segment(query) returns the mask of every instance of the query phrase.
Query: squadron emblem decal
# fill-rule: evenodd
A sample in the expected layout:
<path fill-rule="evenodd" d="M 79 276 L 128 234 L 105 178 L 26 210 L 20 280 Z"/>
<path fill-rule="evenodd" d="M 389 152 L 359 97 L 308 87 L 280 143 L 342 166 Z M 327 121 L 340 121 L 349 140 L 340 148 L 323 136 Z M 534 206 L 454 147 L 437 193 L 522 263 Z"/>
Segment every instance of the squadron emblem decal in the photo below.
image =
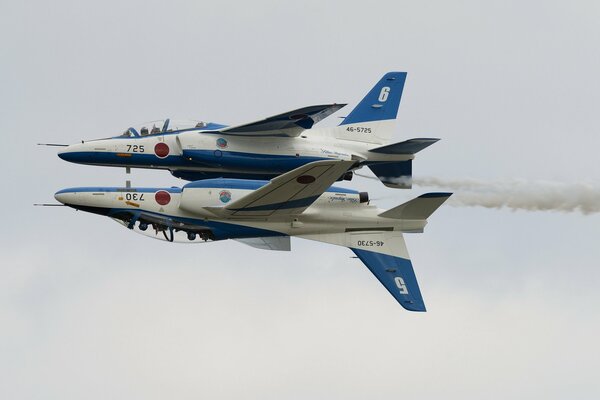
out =
<path fill-rule="evenodd" d="M 219 198 L 222 203 L 228 203 L 231 199 L 231 192 L 227 191 L 228 190 L 224 190 L 219 193 Z"/>
<path fill-rule="evenodd" d="M 218 138 L 216 141 L 216 144 L 218 148 L 223 149 L 228 147 L 228 143 L 226 139 L 222 138 Z"/>

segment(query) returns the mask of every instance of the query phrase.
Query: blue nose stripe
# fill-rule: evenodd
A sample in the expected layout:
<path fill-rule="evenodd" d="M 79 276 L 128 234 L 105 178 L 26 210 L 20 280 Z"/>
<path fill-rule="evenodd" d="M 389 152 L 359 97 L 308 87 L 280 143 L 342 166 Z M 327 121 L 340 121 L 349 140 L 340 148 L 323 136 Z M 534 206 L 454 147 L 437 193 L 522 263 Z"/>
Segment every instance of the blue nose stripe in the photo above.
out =
<path fill-rule="evenodd" d="M 66 161 L 71 162 L 82 162 L 81 156 L 78 156 L 82 153 L 78 152 L 58 152 L 58 157 Z"/>
<path fill-rule="evenodd" d="M 107 165 L 114 165 L 118 166 L 122 165 L 143 166 L 153 165 L 158 167 L 181 166 L 185 164 L 181 156 L 177 155 L 169 155 L 161 159 L 152 153 L 145 153 L 141 154 L 135 153 L 120 153 L 100 151 L 72 151 L 58 153 L 58 156 L 65 161 L 82 164 Z"/>
<path fill-rule="evenodd" d="M 78 188 L 66 188 L 61 190 L 60 190 L 55 193 L 55 197 L 57 195 L 69 193 L 75 193 L 79 191 Z"/>

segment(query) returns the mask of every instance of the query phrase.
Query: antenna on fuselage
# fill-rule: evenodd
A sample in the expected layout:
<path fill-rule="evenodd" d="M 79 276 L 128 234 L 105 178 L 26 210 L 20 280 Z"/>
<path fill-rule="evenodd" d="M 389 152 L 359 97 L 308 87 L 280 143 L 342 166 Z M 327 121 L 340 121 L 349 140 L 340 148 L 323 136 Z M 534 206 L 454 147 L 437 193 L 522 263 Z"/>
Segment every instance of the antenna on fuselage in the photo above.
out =
<path fill-rule="evenodd" d="M 130 187 L 131 189 L 131 180 L 127 179 L 126 179 L 125 183 L 125 187 L 129 189 Z M 131 173 L 131 168 L 129 167 L 125 167 L 126 175 L 130 175 Z"/>

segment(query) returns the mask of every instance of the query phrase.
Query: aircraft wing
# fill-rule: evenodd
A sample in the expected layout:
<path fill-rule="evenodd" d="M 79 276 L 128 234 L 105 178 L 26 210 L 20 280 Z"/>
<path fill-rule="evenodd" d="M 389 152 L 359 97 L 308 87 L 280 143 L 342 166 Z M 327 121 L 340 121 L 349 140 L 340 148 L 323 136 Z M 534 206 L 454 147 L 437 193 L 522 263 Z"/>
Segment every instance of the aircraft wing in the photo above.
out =
<path fill-rule="evenodd" d="M 347 104 L 327 104 L 304 107 L 266 118 L 262 120 L 235 126 L 226 128 L 214 132 L 231 135 L 250 136 L 287 136 L 292 137 L 299 136 L 304 130 L 309 129 L 316 123 L 327 117 L 345 106 Z"/>
<path fill-rule="evenodd" d="M 220 216 L 232 218 L 241 217 L 239 218 L 257 217 L 262 218 L 275 216 L 300 214 L 307 208 L 324 192 L 350 168 L 354 165 L 355 161 L 327 160 L 312 162 L 272 179 L 268 184 L 233 202 L 224 207 L 206 207 L 206 209 Z"/>

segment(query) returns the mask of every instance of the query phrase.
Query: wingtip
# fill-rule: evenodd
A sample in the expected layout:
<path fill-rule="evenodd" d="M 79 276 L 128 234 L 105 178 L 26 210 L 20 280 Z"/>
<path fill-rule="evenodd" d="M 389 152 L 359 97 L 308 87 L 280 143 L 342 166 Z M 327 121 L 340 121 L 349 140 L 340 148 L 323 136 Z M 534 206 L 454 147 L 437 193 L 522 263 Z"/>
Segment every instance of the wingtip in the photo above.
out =
<path fill-rule="evenodd" d="M 448 198 L 454 194 L 451 192 L 432 192 L 430 193 L 426 193 L 418 197 L 421 198 Z"/>
<path fill-rule="evenodd" d="M 400 302 L 401 305 L 405 310 L 413 312 L 427 312 L 426 306 L 423 303 L 419 304 L 403 302 Z"/>

